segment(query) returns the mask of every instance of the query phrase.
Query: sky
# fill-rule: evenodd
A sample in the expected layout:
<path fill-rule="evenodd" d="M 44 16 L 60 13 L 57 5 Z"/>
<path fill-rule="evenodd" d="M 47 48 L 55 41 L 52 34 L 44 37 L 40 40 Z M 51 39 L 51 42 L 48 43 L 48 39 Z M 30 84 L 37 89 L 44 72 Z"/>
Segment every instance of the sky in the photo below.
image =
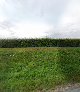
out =
<path fill-rule="evenodd" d="M 0 38 L 43 38 L 47 37 L 52 38 L 80 38 L 80 0 L 0 0 Z"/>

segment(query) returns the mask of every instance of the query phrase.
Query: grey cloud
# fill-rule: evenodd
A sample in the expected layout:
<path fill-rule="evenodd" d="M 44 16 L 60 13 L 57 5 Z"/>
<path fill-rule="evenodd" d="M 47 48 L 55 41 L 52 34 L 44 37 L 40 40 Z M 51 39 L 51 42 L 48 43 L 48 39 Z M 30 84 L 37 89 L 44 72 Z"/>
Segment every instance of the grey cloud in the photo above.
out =
<path fill-rule="evenodd" d="M 55 29 L 54 28 L 51 32 L 50 30 L 50 33 L 48 33 L 48 37 L 53 38 L 80 38 L 80 22 L 76 22 L 78 23 L 74 23 L 66 25 L 66 27 Z M 53 31 L 54 30 L 56 31 Z"/>
<path fill-rule="evenodd" d="M 13 28 L 15 25 L 9 21 L 2 21 L 4 22 L 0 22 L 0 27 L 3 31 L 6 30 L 6 32 L 9 32 L 11 37 L 15 37 L 15 32 L 10 29 Z"/>
<path fill-rule="evenodd" d="M 54 33 L 50 35 L 49 35 L 46 37 L 53 38 L 80 38 L 80 31 L 75 31 L 77 32 L 72 32 L 65 34 L 67 33 Z"/>
<path fill-rule="evenodd" d="M 48 22 L 55 23 L 53 22 L 57 21 L 60 16 L 64 11 L 67 4 L 69 0 L 64 1 L 66 0 L 5 0 L 5 4 L 3 5 L 4 13 L 8 18 L 13 20 L 14 19 L 19 20 L 23 19 L 21 20 L 25 19 L 24 20 L 28 18 L 32 18 L 37 19 L 35 18 L 40 18 Z"/>
<path fill-rule="evenodd" d="M 48 37 L 55 38 L 80 38 L 80 30 L 79 32 L 80 26 L 80 22 L 72 24 L 65 25 L 67 26 L 65 27 L 61 27 L 63 28 L 58 27 L 59 24 L 58 23 L 62 15 L 63 15 L 67 5 L 71 0 L 5 0 L 5 4 L 3 4 L 2 10 L 4 15 L 8 17 L 6 18 L 10 19 L 6 21 L 6 20 L 2 22 L 0 22 L 0 28 L 4 29 L 9 32 L 11 36 L 15 37 L 16 36 L 15 32 L 10 29 L 13 28 L 15 25 L 16 24 L 12 22 L 16 21 L 15 22 L 18 20 L 19 21 L 25 20 L 24 21 L 32 20 L 33 22 L 33 20 L 36 21 L 34 20 L 40 21 L 38 20 L 42 21 L 42 20 L 54 26 L 56 26 L 56 28 L 55 28 L 52 30 L 51 30 L 47 33 Z"/>

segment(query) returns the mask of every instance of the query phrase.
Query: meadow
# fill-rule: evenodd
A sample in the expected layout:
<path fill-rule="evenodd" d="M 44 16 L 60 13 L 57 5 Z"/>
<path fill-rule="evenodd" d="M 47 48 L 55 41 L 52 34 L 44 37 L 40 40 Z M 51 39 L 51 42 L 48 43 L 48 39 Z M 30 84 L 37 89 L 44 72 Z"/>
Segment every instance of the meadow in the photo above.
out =
<path fill-rule="evenodd" d="M 62 48 L 58 47 L 34 47 L 30 48 L 1 48 L 0 51 L 0 92 L 47 92 L 47 90 L 52 89 L 59 85 L 65 85 L 69 83 L 80 83 L 80 48 L 78 47 L 66 47 Z"/>

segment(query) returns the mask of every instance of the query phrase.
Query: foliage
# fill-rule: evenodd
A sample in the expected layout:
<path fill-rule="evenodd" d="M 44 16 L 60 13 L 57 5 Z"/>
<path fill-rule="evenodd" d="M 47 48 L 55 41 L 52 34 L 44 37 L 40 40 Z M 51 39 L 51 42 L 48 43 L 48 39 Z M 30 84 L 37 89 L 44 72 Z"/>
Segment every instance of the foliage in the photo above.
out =
<path fill-rule="evenodd" d="M 55 86 L 60 85 L 64 85 L 68 83 L 73 83 L 80 82 L 80 48 L 4 48 L 0 49 L 0 92 L 48 92 L 46 91 L 52 88 L 55 88 Z"/>
<path fill-rule="evenodd" d="M 20 47 L 21 49 L 21 47 L 25 48 L 23 47 L 80 47 L 80 39 L 53 39 L 47 38 L 43 38 L 41 39 L 1 39 L 0 42 L 0 47 L 3 48 L 13 48 L 17 47 L 15 48 Z"/>

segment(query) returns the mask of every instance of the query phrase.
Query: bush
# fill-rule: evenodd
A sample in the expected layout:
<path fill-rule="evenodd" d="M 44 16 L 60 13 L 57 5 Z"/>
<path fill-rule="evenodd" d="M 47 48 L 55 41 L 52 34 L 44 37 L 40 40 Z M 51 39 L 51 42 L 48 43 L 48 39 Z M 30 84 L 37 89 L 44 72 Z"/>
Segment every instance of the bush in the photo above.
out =
<path fill-rule="evenodd" d="M 3 48 L 10 48 L 21 47 L 19 48 L 24 47 L 80 47 L 80 39 L 53 39 L 47 38 L 44 38 L 40 39 L 0 39 L 0 47 Z"/>

